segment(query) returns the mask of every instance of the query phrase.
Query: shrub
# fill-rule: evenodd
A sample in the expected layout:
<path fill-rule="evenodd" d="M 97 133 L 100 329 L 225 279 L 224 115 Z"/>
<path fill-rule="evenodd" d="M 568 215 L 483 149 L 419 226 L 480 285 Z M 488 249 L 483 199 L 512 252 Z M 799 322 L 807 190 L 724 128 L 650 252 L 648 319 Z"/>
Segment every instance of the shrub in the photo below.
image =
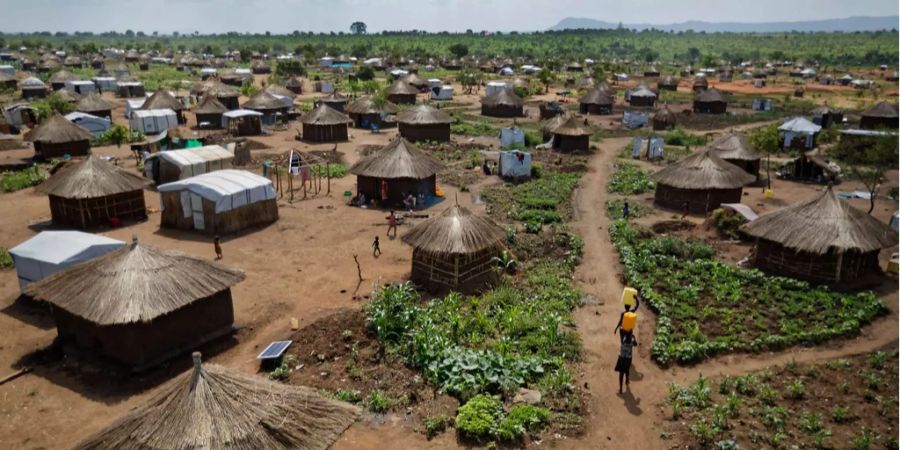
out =
<path fill-rule="evenodd" d="M 641 169 L 636 165 L 632 163 L 620 163 L 617 170 L 611 175 L 608 187 L 608 192 L 629 195 L 640 194 L 651 190 L 654 186 L 653 182 L 649 180 L 649 176 L 648 172 Z"/>
<path fill-rule="evenodd" d="M 334 394 L 334 398 L 338 400 L 350 403 L 359 403 L 362 399 L 360 391 L 356 390 L 350 390 L 338 389 Z"/>
<path fill-rule="evenodd" d="M 512 407 L 506 417 L 501 420 L 498 429 L 498 435 L 501 440 L 508 441 L 519 440 L 526 431 L 537 431 L 549 422 L 551 414 L 548 409 L 525 404 L 520 404 Z"/>
<path fill-rule="evenodd" d="M 377 413 L 384 413 L 390 408 L 391 404 L 389 397 L 383 392 L 377 389 L 373 389 L 369 394 L 366 400 L 366 407 L 369 411 Z"/>
<path fill-rule="evenodd" d="M 835 423 L 844 423 L 850 420 L 850 414 L 849 407 L 840 405 L 835 405 L 832 409 L 831 413 L 832 419 Z"/>
<path fill-rule="evenodd" d="M 744 222 L 743 218 L 739 214 L 726 212 L 725 208 L 717 208 L 712 213 L 711 219 L 720 233 L 732 239 L 739 239 L 740 235 L 738 231 L 740 227 Z"/>
<path fill-rule="evenodd" d="M 498 399 L 490 395 L 479 394 L 472 398 L 464 405 L 460 407 L 455 421 L 456 427 L 460 434 L 466 437 L 478 440 L 482 440 L 490 438 L 496 435 L 498 425 L 501 419 L 503 412 L 502 405 Z"/>
<path fill-rule="evenodd" d="M 284 380 L 288 378 L 291 372 L 292 368 L 296 365 L 297 361 L 295 356 L 290 354 L 283 357 L 281 362 L 277 368 L 270 372 L 269 377 L 274 380 Z"/>
<path fill-rule="evenodd" d="M 666 145 L 686 146 L 695 147 L 704 145 L 707 139 L 703 136 L 699 136 L 688 133 L 684 130 L 680 128 L 664 134 L 664 140 Z"/>
<path fill-rule="evenodd" d="M 13 171 L 3 173 L 0 177 L 0 191 L 7 192 L 13 192 L 37 185 L 44 181 L 46 177 L 40 170 L 39 166 L 36 165 L 29 168 Z"/>
<path fill-rule="evenodd" d="M 321 164 L 315 165 L 313 169 L 317 176 L 323 177 L 338 178 L 342 178 L 347 175 L 348 169 L 345 165 L 337 163 L 330 163 L 326 164 Z"/>
<path fill-rule="evenodd" d="M 361 81 L 369 81 L 375 79 L 375 72 L 373 68 L 369 66 L 362 66 L 356 73 L 357 78 Z"/>
<path fill-rule="evenodd" d="M 426 435 L 429 440 L 438 434 L 442 433 L 446 430 L 447 422 L 447 418 L 443 416 L 426 417 L 424 421 Z"/>
<path fill-rule="evenodd" d="M 8 269 L 14 267 L 14 262 L 12 258 L 7 249 L 0 247 L 0 269 Z"/>

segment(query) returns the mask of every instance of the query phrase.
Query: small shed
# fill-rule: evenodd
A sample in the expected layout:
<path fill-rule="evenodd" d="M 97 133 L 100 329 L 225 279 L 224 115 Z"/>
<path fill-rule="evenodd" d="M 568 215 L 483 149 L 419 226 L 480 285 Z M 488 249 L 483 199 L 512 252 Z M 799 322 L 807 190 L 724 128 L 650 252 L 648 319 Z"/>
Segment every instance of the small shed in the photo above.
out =
<path fill-rule="evenodd" d="M 403 242 L 413 247 L 411 278 L 412 282 L 432 292 L 458 291 L 464 293 L 475 293 L 489 289 L 499 279 L 494 258 L 501 254 L 505 232 L 489 218 L 475 214 L 463 207 L 455 204 L 438 215 L 413 226 L 402 238 Z"/>
<path fill-rule="evenodd" d="M 243 109 L 238 109 L 225 112 L 221 115 L 222 124 L 222 128 L 226 130 L 231 134 L 235 136 L 256 136 L 262 134 L 262 118 L 263 114 L 259 112 Z"/>
<path fill-rule="evenodd" d="M 29 101 L 35 99 L 41 99 L 47 97 L 48 86 L 42 81 L 35 77 L 29 77 L 19 83 L 20 88 L 23 100 Z"/>
<path fill-rule="evenodd" d="M 9 250 L 15 265 L 20 290 L 23 294 L 26 286 L 71 266 L 97 257 L 125 246 L 124 242 L 103 236 L 79 231 L 43 231 Z"/>
<path fill-rule="evenodd" d="M 357 128 L 369 129 L 375 126 L 380 129 L 393 124 L 393 120 L 389 118 L 399 112 L 399 107 L 393 103 L 385 99 L 379 99 L 368 96 L 358 98 L 346 106 L 345 110 Z"/>
<path fill-rule="evenodd" d="M 725 161 L 743 169 L 744 171 L 758 179 L 760 171 L 761 157 L 752 147 L 746 135 L 736 132 L 729 132 L 710 143 L 708 147 L 717 156 Z"/>
<path fill-rule="evenodd" d="M 302 136 L 304 140 L 312 142 L 335 142 L 348 140 L 348 124 L 353 121 L 346 115 L 331 107 L 324 103 L 320 103 L 318 107 L 304 114 L 299 120 L 302 125 Z"/>
<path fill-rule="evenodd" d="M 660 91 L 666 90 L 667 91 L 676 91 L 680 80 L 670 75 L 668 75 L 658 80 L 657 85 L 657 89 Z"/>
<path fill-rule="evenodd" d="M 418 91 L 416 88 L 407 83 L 403 79 L 398 79 L 391 84 L 386 91 L 388 100 L 396 104 L 415 104 Z"/>
<path fill-rule="evenodd" d="M 844 114 L 843 111 L 833 109 L 826 105 L 822 105 L 812 110 L 813 122 L 823 128 L 829 128 L 833 125 L 838 125 L 843 123 Z"/>
<path fill-rule="evenodd" d="M 230 169 L 234 155 L 223 147 L 216 145 L 205 146 L 187 149 L 164 151 L 154 153 L 144 160 L 145 175 L 159 185 L 188 178 L 202 174 L 219 170 Z"/>
<path fill-rule="evenodd" d="M 52 305 L 59 338 L 138 370 L 143 370 L 233 331 L 233 311 L 231 287 L 244 279 L 244 274 L 240 271 L 223 267 L 204 258 L 139 245 L 135 236 L 132 244 L 56 273 L 28 286 L 25 293 L 38 301 L 46 301 Z"/>
<path fill-rule="evenodd" d="M 740 203 L 742 196 L 742 189 L 744 185 L 754 182 L 756 178 L 738 167 L 721 159 L 710 148 L 695 153 L 653 174 L 650 179 L 656 183 L 654 200 L 657 205 L 666 208 L 680 210 L 687 201 L 690 214 L 704 214 L 718 208 L 723 203 Z"/>
<path fill-rule="evenodd" d="M 68 163 L 36 188 L 36 192 L 46 194 L 49 199 L 51 217 L 54 224 L 84 229 L 100 226 L 114 225 L 116 222 L 144 220 L 147 216 L 143 190 L 145 182 L 140 176 L 95 157 L 89 157 L 79 162 Z"/>
<path fill-rule="evenodd" d="M 223 114 L 228 112 L 228 108 L 220 102 L 213 95 L 207 94 L 201 98 L 194 110 L 197 125 L 202 128 L 221 128 L 223 124 Z"/>
<path fill-rule="evenodd" d="M 584 95 L 579 100 L 579 111 L 583 114 L 605 115 L 612 114 L 614 99 L 611 93 L 605 88 L 598 86 L 593 89 Z"/>
<path fill-rule="evenodd" d="M 367 198 L 378 200 L 382 207 L 401 205 L 404 199 L 404 193 L 429 199 L 436 197 L 436 174 L 443 169 L 443 164 L 402 137 L 397 137 L 382 149 L 361 159 L 348 170 L 357 177 L 357 192 Z"/>
<path fill-rule="evenodd" d="M 830 185 L 821 193 L 805 201 L 764 215 L 742 227 L 743 232 L 756 239 L 752 263 L 756 267 L 767 272 L 845 288 L 853 287 L 870 276 L 880 273 L 878 254 L 883 249 L 898 245 L 897 232 L 875 218 L 839 199 Z"/>
<path fill-rule="evenodd" d="M 593 132 L 590 126 L 586 123 L 586 119 L 574 115 L 568 117 L 553 129 L 551 132 L 553 136 L 553 148 L 563 152 L 576 151 L 585 151 L 589 150 L 589 140 Z"/>
<path fill-rule="evenodd" d="M 629 104 L 633 107 L 654 107 L 657 98 L 657 94 L 645 86 L 642 85 L 629 92 Z"/>
<path fill-rule="evenodd" d="M 226 169 L 202 174 L 170 183 L 159 185 L 161 212 L 161 227 L 188 230 L 202 231 L 209 234 L 228 234 L 259 225 L 271 223 L 278 219 L 278 210 L 275 191 L 270 180 L 247 171 L 230 169 Z"/>
<path fill-rule="evenodd" d="M 485 87 L 485 95 L 489 97 L 493 95 L 502 90 L 511 90 L 513 86 L 509 83 L 500 81 L 488 81 Z"/>
<path fill-rule="evenodd" d="M 94 137 L 89 131 L 69 121 L 62 115 L 55 113 L 24 135 L 24 140 L 33 143 L 35 158 L 47 160 L 67 155 L 72 156 L 82 156 L 89 155 L 91 146 L 90 142 Z"/>
<path fill-rule="evenodd" d="M 175 114 L 178 124 L 185 123 L 185 119 L 183 112 L 185 108 L 184 104 L 176 99 L 169 91 L 162 89 L 155 91 L 142 105 L 141 110 L 171 110 Z M 144 133 L 155 133 L 160 131 L 147 131 Z"/>
<path fill-rule="evenodd" d="M 111 128 L 112 121 L 105 117 L 100 117 L 76 111 L 66 115 L 65 118 L 69 121 L 87 130 L 97 137 Z"/>
<path fill-rule="evenodd" d="M 146 97 L 146 92 L 143 83 L 139 81 L 121 81 L 117 83 L 116 93 L 119 97 L 128 98 L 133 98 L 138 97 L 142 98 Z"/>
<path fill-rule="evenodd" d="M 112 120 L 112 105 L 103 99 L 96 93 L 92 92 L 81 99 L 76 106 L 76 111 L 93 115 L 93 116 L 102 117 Z"/>
<path fill-rule="evenodd" d="M 142 109 L 132 110 L 129 122 L 129 126 L 132 131 L 139 131 L 145 134 L 157 134 L 171 128 L 177 128 L 179 124 L 177 113 L 170 109 Z"/>
<path fill-rule="evenodd" d="M 900 125 L 900 120 L 898 120 L 898 109 L 897 105 L 892 104 L 882 101 L 871 108 L 860 113 L 860 128 L 865 129 L 875 129 L 884 128 L 896 131 Z"/>
<path fill-rule="evenodd" d="M 246 102 L 242 106 L 243 109 L 253 110 L 263 114 L 261 118 L 263 124 L 270 125 L 275 124 L 278 118 L 287 114 L 290 108 L 284 100 L 266 91 L 261 91 L 254 95 Z"/>
<path fill-rule="evenodd" d="M 804 117 L 794 117 L 786 120 L 778 129 L 783 148 L 790 148 L 802 150 L 808 150 L 816 147 L 816 140 L 818 135 L 822 128 L 821 126 L 815 124 Z"/>
<path fill-rule="evenodd" d="M 439 86 L 431 87 L 430 92 L 431 92 L 430 97 L 431 100 L 452 100 L 454 95 L 454 88 L 450 85 L 443 85 Z"/>
<path fill-rule="evenodd" d="M 704 90 L 696 94 L 693 101 L 693 109 L 694 113 L 709 114 L 724 114 L 727 109 L 727 99 L 725 94 L 719 90 L 714 88 L 712 89 Z"/>
<path fill-rule="evenodd" d="M 812 150 L 804 152 L 792 161 L 788 162 L 785 167 L 786 174 L 793 179 L 802 180 L 822 184 L 836 182 L 839 180 L 842 171 L 839 165 L 833 161 L 820 149 L 817 148 Z"/>
<path fill-rule="evenodd" d="M 481 99 L 481 114 L 485 116 L 498 117 L 520 117 L 524 115 L 524 100 L 518 96 L 511 90 L 503 89 L 490 96 Z"/>
<path fill-rule="evenodd" d="M 499 175 L 504 178 L 513 179 L 526 179 L 531 177 L 532 157 L 531 153 L 518 150 L 500 151 L 499 162 Z"/>
<path fill-rule="evenodd" d="M 404 138 L 411 141 L 430 141 L 445 142 L 450 140 L 451 126 L 453 119 L 446 113 L 438 109 L 423 104 L 411 109 L 403 111 L 397 114 L 396 122 L 397 120 L 400 135 Z"/>

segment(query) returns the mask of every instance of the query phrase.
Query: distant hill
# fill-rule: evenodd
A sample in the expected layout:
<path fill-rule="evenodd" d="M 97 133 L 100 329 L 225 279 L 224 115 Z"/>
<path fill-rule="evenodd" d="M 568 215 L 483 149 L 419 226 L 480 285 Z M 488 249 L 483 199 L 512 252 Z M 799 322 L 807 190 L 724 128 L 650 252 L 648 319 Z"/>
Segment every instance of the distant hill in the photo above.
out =
<path fill-rule="evenodd" d="M 815 31 L 828 32 L 839 31 L 843 32 L 889 30 L 898 28 L 899 16 L 869 17 L 860 16 L 839 19 L 787 22 L 765 22 L 755 23 L 690 21 L 671 24 L 622 24 L 623 28 L 642 30 L 653 28 L 668 31 L 685 31 L 689 30 L 711 32 L 756 32 Z M 585 18 L 574 18 L 570 17 L 562 20 L 549 30 L 582 29 L 616 29 L 620 24 Z"/>

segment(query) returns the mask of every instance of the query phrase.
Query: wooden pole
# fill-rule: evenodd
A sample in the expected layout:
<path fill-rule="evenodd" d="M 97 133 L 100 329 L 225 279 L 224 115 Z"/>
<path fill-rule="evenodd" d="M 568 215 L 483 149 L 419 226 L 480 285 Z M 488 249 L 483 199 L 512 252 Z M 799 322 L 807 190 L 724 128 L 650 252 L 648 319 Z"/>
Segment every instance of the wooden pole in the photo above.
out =
<path fill-rule="evenodd" d="M 289 171 L 288 176 L 288 183 L 290 194 L 290 201 L 292 204 L 293 200 L 293 176 Z"/>
<path fill-rule="evenodd" d="M 330 194 L 330 188 L 331 190 L 330 181 L 331 178 L 330 173 L 330 164 L 326 162 L 326 168 L 327 186 L 327 190 L 326 194 Z"/>

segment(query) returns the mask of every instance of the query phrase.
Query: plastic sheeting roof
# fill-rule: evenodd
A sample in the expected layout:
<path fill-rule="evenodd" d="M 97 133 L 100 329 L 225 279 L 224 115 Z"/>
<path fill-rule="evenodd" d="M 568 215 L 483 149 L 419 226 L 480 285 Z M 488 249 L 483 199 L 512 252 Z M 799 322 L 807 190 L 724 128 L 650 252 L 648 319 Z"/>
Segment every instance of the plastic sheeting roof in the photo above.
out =
<path fill-rule="evenodd" d="M 236 109 L 238 110 L 233 110 L 223 113 L 223 117 L 234 118 L 242 117 L 247 116 L 261 116 L 264 114 L 257 111 L 250 110 L 244 109 Z"/>
<path fill-rule="evenodd" d="M 91 252 L 92 256 L 97 256 L 105 253 L 112 248 L 118 248 L 124 246 L 124 242 L 103 236 L 77 231 L 45 231 L 9 250 L 10 254 L 20 258 L 27 258 L 54 264 L 61 264 L 84 253 L 94 247 L 100 247 L 103 251 Z M 78 259 L 85 260 L 90 257 Z"/>
<path fill-rule="evenodd" d="M 796 117 L 786 121 L 784 124 L 779 127 L 779 131 L 789 131 L 797 133 L 815 134 L 821 131 L 822 127 L 813 123 L 804 117 Z"/>
<path fill-rule="evenodd" d="M 189 191 L 215 203 L 215 212 L 217 213 L 235 209 L 241 206 L 275 198 L 276 194 L 272 182 L 268 179 L 247 171 L 230 169 L 225 169 L 204 174 L 178 181 L 157 186 L 160 192 Z"/>
<path fill-rule="evenodd" d="M 180 167 L 186 167 L 213 161 L 228 159 L 233 159 L 234 155 L 223 147 L 216 145 L 205 146 L 188 149 L 163 151 L 150 155 L 147 159 L 160 158 L 172 163 Z"/>

